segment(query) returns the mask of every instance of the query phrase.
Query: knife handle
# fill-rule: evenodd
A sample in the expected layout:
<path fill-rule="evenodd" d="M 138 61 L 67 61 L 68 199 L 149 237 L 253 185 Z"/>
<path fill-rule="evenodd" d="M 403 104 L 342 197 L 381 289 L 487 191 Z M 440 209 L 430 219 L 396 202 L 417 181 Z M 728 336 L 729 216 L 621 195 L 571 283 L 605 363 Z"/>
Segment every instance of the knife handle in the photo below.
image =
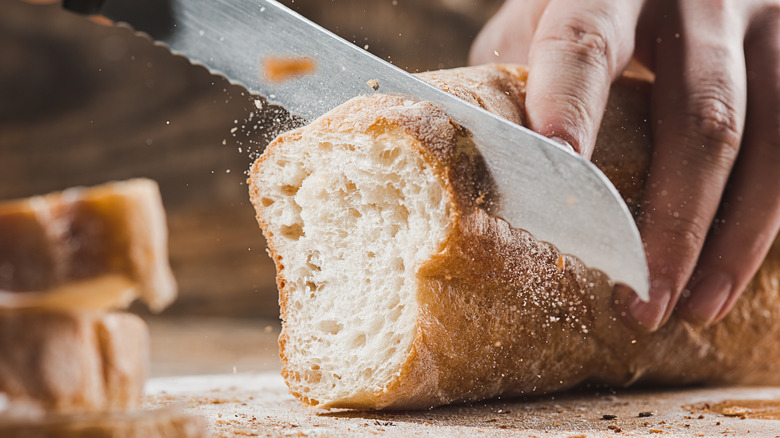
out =
<path fill-rule="evenodd" d="M 63 0 L 62 8 L 79 14 L 90 15 L 92 19 L 102 24 L 123 23 L 130 25 L 132 29 L 146 34 L 156 40 L 164 39 L 174 31 L 172 0 Z M 198 0 L 207 3 L 212 0 Z"/>
<path fill-rule="evenodd" d="M 63 8 L 78 13 L 87 15 L 91 15 L 98 14 L 101 10 L 102 7 L 105 0 L 63 0 Z"/>

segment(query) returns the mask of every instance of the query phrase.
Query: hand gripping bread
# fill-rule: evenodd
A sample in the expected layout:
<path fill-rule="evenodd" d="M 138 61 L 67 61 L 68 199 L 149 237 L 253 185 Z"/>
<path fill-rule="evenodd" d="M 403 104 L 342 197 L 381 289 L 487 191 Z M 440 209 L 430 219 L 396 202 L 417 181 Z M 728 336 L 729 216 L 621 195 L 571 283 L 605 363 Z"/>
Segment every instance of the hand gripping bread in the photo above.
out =
<path fill-rule="evenodd" d="M 283 327 L 280 343 L 284 377 L 293 395 L 309 405 L 332 408 L 381 409 L 419 408 L 504 395 L 528 394 L 562 390 L 587 381 L 624 385 L 640 381 L 667 384 L 712 383 L 780 383 L 780 244 L 776 243 L 753 281 L 725 320 L 709 328 L 696 328 L 674 318 L 656 334 L 636 334 L 623 327 L 613 311 L 609 278 L 490 214 L 491 203 L 500 202 L 468 133 L 431 104 L 393 96 L 376 95 L 352 99 L 305 127 L 284 134 L 271 143 L 250 171 L 250 195 L 276 265 Z M 640 203 L 652 143 L 648 123 L 648 83 L 626 77 L 613 87 L 593 160 L 607 174 L 633 209 Z M 497 65 L 428 73 L 423 78 L 452 93 L 518 123 L 524 123 L 524 69 Z"/>

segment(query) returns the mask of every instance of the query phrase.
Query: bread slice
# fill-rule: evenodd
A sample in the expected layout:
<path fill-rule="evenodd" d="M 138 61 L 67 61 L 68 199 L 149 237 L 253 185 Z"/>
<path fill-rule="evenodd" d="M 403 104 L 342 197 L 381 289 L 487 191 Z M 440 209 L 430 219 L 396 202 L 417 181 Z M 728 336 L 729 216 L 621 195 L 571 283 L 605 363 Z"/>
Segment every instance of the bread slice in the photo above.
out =
<path fill-rule="evenodd" d="M 0 436 L 100 437 L 205 437 L 205 429 L 202 419 L 170 409 L 148 412 L 140 410 L 143 390 L 149 371 L 149 335 L 147 325 L 137 316 L 110 310 L 126 306 L 140 295 L 153 310 L 160 310 L 175 298 L 175 284 L 167 259 L 167 227 L 157 184 L 144 178 L 88 188 L 74 188 L 61 192 L 0 204 Z"/>
<path fill-rule="evenodd" d="M 506 395 L 531 394 L 566 389 L 587 381 L 625 385 L 640 381 L 670 384 L 709 383 L 780 383 L 780 245 L 776 241 L 766 262 L 726 320 L 709 328 L 694 328 L 675 318 L 657 333 L 641 335 L 629 331 L 615 318 L 609 278 L 488 213 L 497 196 L 469 134 L 433 105 L 398 96 L 357 97 L 302 128 L 283 134 L 271 143 L 250 171 L 249 192 L 276 266 L 283 326 L 280 342 L 283 375 L 293 395 L 309 405 L 330 408 L 381 409 L 419 408 Z M 648 122 L 649 82 L 626 78 L 614 85 L 593 160 L 612 180 L 633 210 L 640 202 L 652 144 Z M 494 65 L 430 73 L 421 76 L 443 89 L 518 123 L 524 123 L 524 91 L 526 72 L 522 67 Z"/>
<path fill-rule="evenodd" d="M 111 313 L 36 309 L 28 310 L 0 311 L 0 420 L 11 418 L 40 418 L 46 415 L 122 411 L 139 408 L 149 368 L 149 342 L 148 328 L 140 318 L 132 314 L 117 312 Z"/>
<path fill-rule="evenodd" d="M 149 179 L 136 179 L 88 188 L 73 188 L 47 195 L 0 203 L 0 309 L 24 308 L 107 309 L 124 307 L 140 295 L 153 310 L 161 310 L 175 298 L 176 286 L 168 263 L 167 246 L 167 229 L 164 212 L 157 184 Z"/>

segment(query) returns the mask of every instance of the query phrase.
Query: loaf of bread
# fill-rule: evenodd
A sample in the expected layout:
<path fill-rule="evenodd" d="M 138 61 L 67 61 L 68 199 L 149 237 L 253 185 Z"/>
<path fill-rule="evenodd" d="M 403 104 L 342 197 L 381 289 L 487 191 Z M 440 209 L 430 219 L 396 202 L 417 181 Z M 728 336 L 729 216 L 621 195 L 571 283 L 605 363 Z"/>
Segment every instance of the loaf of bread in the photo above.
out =
<path fill-rule="evenodd" d="M 613 310 L 610 280 L 605 275 L 489 214 L 489 204 L 499 196 L 491 191 L 489 176 L 467 132 L 432 104 L 398 96 L 377 95 L 355 98 L 304 127 L 279 136 L 250 170 L 249 192 L 276 266 L 283 330 L 279 340 L 284 377 L 293 395 L 308 405 L 330 408 L 379 409 L 421 408 L 506 395 L 532 394 L 562 390 L 589 381 L 623 386 L 637 382 L 665 384 L 780 383 L 780 249 L 777 240 L 757 275 L 726 319 L 708 328 L 691 326 L 675 317 L 656 334 L 637 334 L 624 327 Z M 634 210 L 640 202 L 652 144 L 649 124 L 649 82 L 625 77 L 614 85 L 593 158 Z M 493 65 L 422 74 L 423 78 L 449 92 L 520 124 L 524 123 L 524 89 L 526 72 L 522 67 Z"/>
<path fill-rule="evenodd" d="M 137 297 L 142 297 L 152 310 L 161 310 L 175 298 L 176 286 L 168 263 L 167 230 L 164 212 L 157 184 L 148 179 L 135 179 L 87 188 L 73 188 L 57 193 L 0 203 L 0 309 L 28 308 L 107 309 L 124 307 Z"/>

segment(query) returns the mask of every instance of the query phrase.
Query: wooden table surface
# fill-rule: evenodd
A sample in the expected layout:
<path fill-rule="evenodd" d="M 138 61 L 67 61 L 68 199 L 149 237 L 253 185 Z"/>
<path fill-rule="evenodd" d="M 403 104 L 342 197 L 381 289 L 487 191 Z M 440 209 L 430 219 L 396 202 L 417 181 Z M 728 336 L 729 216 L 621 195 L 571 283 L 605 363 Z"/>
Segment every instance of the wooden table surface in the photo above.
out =
<path fill-rule="evenodd" d="M 289 394 L 280 375 L 276 344 L 279 328 L 278 322 L 273 320 L 159 318 L 149 320 L 152 336 L 153 378 L 147 383 L 146 409 L 177 405 L 188 412 L 205 416 L 212 435 L 217 437 L 248 436 L 273 437 L 305 436 L 318 437 L 384 436 L 465 437 L 483 436 L 514 437 L 680 436 L 699 437 L 780 437 L 780 387 L 685 388 L 681 389 L 588 389 L 525 399 L 497 400 L 406 412 L 357 412 L 342 410 L 319 410 L 303 406 Z"/>
<path fill-rule="evenodd" d="M 498 400 L 410 412 L 359 412 L 339 410 L 326 411 L 305 407 L 289 395 L 281 378 L 275 373 L 240 373 L 224 375 L 152 379 L 144 406 L 154 408 L 179 404 L 188 412 L 205 416 L 212 436 L 222 437 L 243 436 L 277 437 L 294 436 L 331 437 L 376 436 L 407 437 L 411 436 L 432 437 L 590 437 L 613 436 L 654 437 L 664 436 L 709 437 L 780 437 L 780 388 L 764 388 L 694 389 L 682 391 L 592 391 L 540 397 L 528 400 Z M 757 399 L 763 403 L 763 408 L 755 408 Z"/>
<path fill-rule="evenodd" d="M 280 368 L 277 339 L 280 331 L 280 323 L 278 319 L 255 318 L 191 317 L 166 316 L 145 318 L 150 328 L 151 341 L 152 377 L 164 377 L 194 375 L 225 374 L 236 372 L 278 372 Z"/>

